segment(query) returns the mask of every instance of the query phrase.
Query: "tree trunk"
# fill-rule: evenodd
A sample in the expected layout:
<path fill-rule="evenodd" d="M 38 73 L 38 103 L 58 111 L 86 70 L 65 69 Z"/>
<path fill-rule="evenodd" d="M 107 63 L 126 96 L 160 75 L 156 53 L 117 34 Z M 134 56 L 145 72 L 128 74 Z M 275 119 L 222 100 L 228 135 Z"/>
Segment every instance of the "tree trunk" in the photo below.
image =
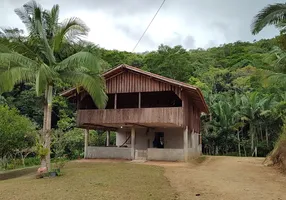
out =
<path fill-rule="evenodd" d="M 218 155 L 218 150 L 219 152 L 218 147 L 218 146 L 215 146 L 215 155 Z"/>
<path fill-rule="evenodd" d="M 263 141 L 263 133 L 261 123 L 260 125 L 260 133 L 261 141 Z"/>
<path fill-rule="evenodd" d="M 240 158 L 241 156 L 241 151 L 240 142 L 240 138 L 239 131 L 237 131 L 238 147 L 238 152 Z"/>
<path fill-rule="evenodd" d="M 50 157 L 50 142 L 51 138 L 50 134 L 51 130 L 51 124 L 52 106 L 52 93 L 53 87 L 51 86 L 47 86 L 45 93 L 44 113 L 43 125 L 42 138 L 43 136 L 44 146 L 45 148 L 49 149 L 49 151 L 47 155 L 46 154 L 45 159 L 41 159 L 41 166 L 43 167 L 47 167 L 48 172 L 51 168 Z"/>
<path fill-rule="evenodd" d="M 245 144 L 243 145 L 244 153 L 244 157 L 247 157 L 246 149 L 245 148 Z"/>
<path fill-rule="evenodd" d="M 266 125 L 265 135 L 266 137 L 266 143 L 267 147 L 269 147 L 268 134 L 268 129 Z"/>
<path fill-rule="evenodd" d="M 23 167 L 25 168 L 25 161 L 24 157 L 22 153 L 20 153 Z"/>
<path fill-rule="evenodd" d="M 252 126 L 250 123 L 250 127 L 251 141 L 251 156 L 253 154 L 254 148 L 254 131 Z"/>

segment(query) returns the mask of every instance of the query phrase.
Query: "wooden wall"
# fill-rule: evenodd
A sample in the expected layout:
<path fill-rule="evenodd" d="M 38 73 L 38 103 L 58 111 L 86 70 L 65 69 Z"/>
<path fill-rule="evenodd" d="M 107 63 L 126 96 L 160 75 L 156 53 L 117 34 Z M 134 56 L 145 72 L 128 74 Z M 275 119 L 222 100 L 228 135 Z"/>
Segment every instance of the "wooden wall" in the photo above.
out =
<path fill-rule="evenodd" d="M 95 109 L 87 110 L 78 110 L 77 115 L 77 125 L 80 127 L 86 124 L 100 125 L 104 125 L 109 126 L 107 125 L 126 124 L 139 124 L 148 126 L 153 127 L 163 126 L 176 127 L 183 127 L 183 113 L 181 107 L 171 107 L 169 108 L 145 108 L 123 109 L 103 109 L 93 110 Z"/>
<path fill-rule="evenodd" d="M 174 86 L 157 80 L 155 80 L 151 77 L 147 77 L 147 76 L 136 73 L 134 72 L 127 71 L 120 73 L 117 75 L 106 80 L 107 92 L 108 93 L 124 93 L 141 92 L 145 92 L 166 91 L 174 91 L 180 98 L 181 96 L 181 91 L 179 87 L 178 86 Z"/>
<path fill-rule="evenodd" d="M 188 128 L 190 132 L 195 131 L 193 132 L 199 133 L 200 131 L 200 111 L 198 107 L 194 104 L 190 98 L 187 93 L 182 92 L 183 109 L 184 115 L 184 123 L 183 121 L 184 126 L 188 126 Z"/>

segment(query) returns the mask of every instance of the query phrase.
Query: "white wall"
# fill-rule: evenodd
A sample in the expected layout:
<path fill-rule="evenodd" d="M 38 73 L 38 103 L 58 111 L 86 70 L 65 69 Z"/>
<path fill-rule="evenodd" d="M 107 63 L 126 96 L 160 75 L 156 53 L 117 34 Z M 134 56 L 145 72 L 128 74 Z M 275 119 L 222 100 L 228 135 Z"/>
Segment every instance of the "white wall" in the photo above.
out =
<path fill-rule="evenodd" d="M 163 132 L 164 134 L 164 148 L 177 149 L 183 149 L 183 129 L 181 128 L 161 128 L 149 129 L 149 131 L 147 134 L 147 128 L 136 128 L 135 132 L 135 149 L 141 150 L 145 150 L 148 148 L 152 148 L 153 146 L 153 141 L 155 136 L 155 132 Z M 117 132 L 116 137 L 116 145 L 119 146 L 123 144 L 126 140 L 126 132 L 130 131 L 130 129 L 121 129 Z M 132 146 L 129 144 L 125 144 L 129 147 Z"/>
<path fill-rule="evenodd" d="M 87 151 L 87 158 L 97 158 L 114 159 L 132 159 L 131 154 L 131 150 L 130 148 L 126 148 L 108 147 L 98 147 L 88 146 Z"/>
<path fill-rule="evenodd" d="M 152 148 L 148 148 L 147 153 L 147 160 L 170 161 L 183 161 L 184 159 L 184 150 L 182 149 L 164 149 Z"/>

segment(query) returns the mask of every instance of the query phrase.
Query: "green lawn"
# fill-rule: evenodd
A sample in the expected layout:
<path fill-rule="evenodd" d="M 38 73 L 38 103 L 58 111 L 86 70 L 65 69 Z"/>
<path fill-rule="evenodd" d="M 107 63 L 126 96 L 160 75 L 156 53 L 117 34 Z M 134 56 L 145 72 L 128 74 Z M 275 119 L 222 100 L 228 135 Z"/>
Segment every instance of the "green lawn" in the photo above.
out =
<path fill-rule="evenodd" d="M 116 199 L 121 200 L 136 199 L 167 199 L 176 199 L 176 195 L 174 190 L 170 185 L 168 181 L 163 175 L 164 169 L 160 167 L 127 163 L 81 163 L 71 162 L 63 169 L 64 175 L 60 177 L 53 178 L 37 179 L 33 176 L 25 176 L 18 178 L 0 181 L 0 199 L 11 200 L 20 200 L 57 199 L 69 200 L 90 199 L 94 200 L 105 199 Z"/>

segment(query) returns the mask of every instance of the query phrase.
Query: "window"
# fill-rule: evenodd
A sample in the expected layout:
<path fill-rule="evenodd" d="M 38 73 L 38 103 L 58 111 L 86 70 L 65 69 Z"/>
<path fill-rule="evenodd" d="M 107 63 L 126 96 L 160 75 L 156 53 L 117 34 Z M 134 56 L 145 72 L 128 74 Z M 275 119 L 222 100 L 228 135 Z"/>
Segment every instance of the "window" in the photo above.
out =
<path fill-rule="evenodd" d="M 182 107 L 182 102 L 180 98 L 172 91 L 166 91 L 164 92 L 147 92 L 141 93 L 141 108 L 166 107 Z"/>

